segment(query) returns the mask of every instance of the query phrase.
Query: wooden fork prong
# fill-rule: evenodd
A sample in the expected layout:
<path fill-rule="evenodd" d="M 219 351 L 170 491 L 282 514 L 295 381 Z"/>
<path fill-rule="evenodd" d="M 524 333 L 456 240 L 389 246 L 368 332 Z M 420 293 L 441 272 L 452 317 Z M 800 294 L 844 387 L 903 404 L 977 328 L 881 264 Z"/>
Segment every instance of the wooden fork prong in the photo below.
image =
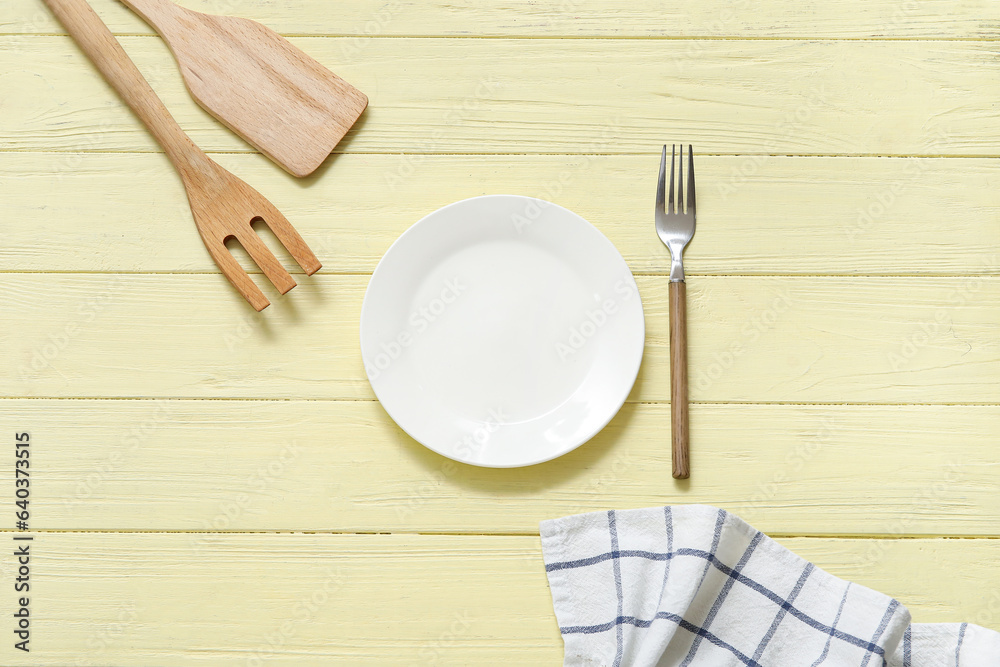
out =
<path fill-rule="evenodd" d="M 225 276 L 233 286 L 250 304 L 258 313 L 269 306 L 270 302 L 244 269 L 225 246 L 224 238 L 216 243 L 206 242 L 206 246 L 217 265 Z"/>
<path fill-rule="evenodd" d="M 302 237 L 286 218 L 277 209 L 273 207 L 266 218 L 261 218 L 292 257 L 297 262 L 307 275 L 312 275 L 322 268 L 322 264 L 308 246 Z"/>
<path fill-rule="evenodd" d="M 246 233 L 235 236 L 254 262 L 258 265 L 266 277 L 271 281 L 281 294 L 285 294 L 296 286 L 296 282 L 271 251 L 252 228 L 248 224 Z"/>

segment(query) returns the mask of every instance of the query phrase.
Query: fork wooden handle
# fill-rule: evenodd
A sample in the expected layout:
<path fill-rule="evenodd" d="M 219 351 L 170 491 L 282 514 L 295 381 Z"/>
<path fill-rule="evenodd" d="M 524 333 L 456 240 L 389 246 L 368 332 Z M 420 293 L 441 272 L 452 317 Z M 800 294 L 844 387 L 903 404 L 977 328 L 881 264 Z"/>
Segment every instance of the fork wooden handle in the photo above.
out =
<path fill-rule="evenodd" d="M 670 326 L 669 341 L 671 360 L 670 366 L 671 384 L 671 420 L 673 477 L 679 479 L 687 479 L 689 475 L 689 461 L 688 390 L 686 304 L 686 283 L 682 281 L 669 282 L 669 310 Z"/>
<path fill-rule="evenodd" d="M 187 168 L 197 169 L 204 166 L 202 160 L 208 159 L 183 131 L 106 25 L 86 0 L 44 0 L 48 7 L 106 79 L 147 127 L 179 170 Z"/>

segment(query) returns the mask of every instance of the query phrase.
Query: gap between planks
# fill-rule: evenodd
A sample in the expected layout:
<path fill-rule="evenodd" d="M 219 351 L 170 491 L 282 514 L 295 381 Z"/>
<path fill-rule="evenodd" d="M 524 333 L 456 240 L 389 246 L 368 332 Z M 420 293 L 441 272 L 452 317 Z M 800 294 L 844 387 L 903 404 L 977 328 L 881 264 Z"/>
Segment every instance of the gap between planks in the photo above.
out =
<path fill-rule="evenodd" d="M 713 41 L 723 42 L 738 41 L 754 42 L 759 41 L 782 42 L 1000 42 L 1000 37 L 823 37 L 807 36 L 793 37 L 783 36 L 723 35 L 621 35 L 617 36 L 597 35 L 536 35 L 410 34 L 378 35 L 347 33 L 312 33 L 278 32 L 282 37 L 296 39 L 336 39 L 381 40 L 408 39 L 458 40 L 559 41 L 607 41 L 611 42 L 634 41 L 661 41 L 668 42 Z M 68 37 L 68 33 L 54 32 L 0 32 L 0 37 L 34 38 L 53 37 Z M 157 38 L 158 35 L 136 32 L 113 32 L 115 37 L 140 38 Z"/>
<path fill-rule="evenodd" d="M 56 534 L 151 534 L 174 535 L 218 535 L 222 536 L 259 535 L 287 536 L 296 535 L 345 536 L 420 536 L 450 538 L 479 537 L 539 537 L 539 533 L 516 531 L 511 532 L 437 531 L 377 531 L 336 531 L 320 530 L 314 531 L 292 530 L 240 530 L 222 531 L 172 530 L 104 529 L 38 529 L 26 531 L 0 530 L 0 535 L 14 535 L 29 534 L 33 535 Z M 864 533 L 805 533 L 764 532 L 773 539 L 861 540 L 991 540 L 1000 541 L 1000 535 L 916 534 Z M 686 503 L 673 503 L 674 506 Z"/>
<path fill-rule="evenodd" d="M 842 158 L 891 159 L 999 159 L 1000 154 L 920 153 L 873 153 L 855 152 L 833 153 L 805 153 L 769 152 L 749 153 L 697 152 L 698 157 L 728 158 L 749 157 L 818 159 Z M 396 155 L 400 156 L 443 157 L 453 156 L 462 157 L 639 157 L 659 156 L 659 151 L 610 153 L 592 152 L 499 152 L 446 151 L 436 152 L 394 151 L 376 151 L 350 152 L 334 150 L 329 155 L 374 156 Z M 164 155 L 163 150 L 122 150 L 73 148 L 65 150 L 44 150 L 0 147 L 0 154 L 26 154 L 51 155 L 74 154 L 99 155 Z M 207 155 L 232 155 L 236 156 L 259 155 L 256 151 L 205 149 Z"/>
<path fill-rule="evenodd" d="M 266 402 L 341 403 L 378 403 L 378 398 L 266 397 L 205 397 L 149 396 L 140 397 L 130 396 L 30 396 L 0 395 L 0 401 L 102 401 L 113 402 L 117 401 L 156 402 Z M 877 407 L 958 407 L 979 408 L 1000 407 L 1000 403 L 980 402 L 973 403 L 963 402 L 930 403 L 924 402 L 826 402 L 764 401 L 714 401 L 690 400 L 689 405 L 720 406 L 793 406 L 816 407 L 849 407 L 854 408 Z M 627 402 L 630 405 L 670 406 L 670 400 L 640 400 Z"/>
<path fill-rule="evenodd" d="M 884 279 L 913 278 L 917 279 L 930 278 L 972 278 L 991 279 L 1000 277 L 997 273 L 965 272 L 935 272 L 878 274 L 856 273 L 728 273 L 686 271 L 686 275 L 692 277 L 731 278 L 831 278 Z M 61 275 L 72 276 L 76 275 L 91 276 L 199 276 L 220 275 L 219 271 L 206 270 L 190 271 L 167 271 L 159 270 L 139 271 L 115 270 L 111 271 L 85 270 L 0 270 L 0 277 L 7 275 Z M 313 275 L 359 277 L 369 277 L 373 274 L 367 271 L 335 270 L 321 270 Z M 669 277 L 669 270 L 655 272 L 651 271 L 633 270 L 631 275 L 652 278 Z M 294 275 L 304 275 L 301 270 L 288 265 L 287 269 Z M 262 275 L 262 271 L 248 268 L 246 272 L 252 275 Z"/>

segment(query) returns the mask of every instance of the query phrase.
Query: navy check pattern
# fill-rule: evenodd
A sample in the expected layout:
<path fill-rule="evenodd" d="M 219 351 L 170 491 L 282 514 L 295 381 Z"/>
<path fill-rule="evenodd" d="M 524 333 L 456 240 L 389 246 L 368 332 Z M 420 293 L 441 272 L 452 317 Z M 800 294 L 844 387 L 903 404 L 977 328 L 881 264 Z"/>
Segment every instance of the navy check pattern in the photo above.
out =
<path fill-rule="evenodd" d="M 567 646 L 566 665 L 651 666 L 743 665 L 751 667 L 843 665 L 913 667 L 938 663 L 914 661 L 914 629 L 932 626 L 910 626 L 908 612 L 894 599 L 839 579 L 797 557 L 760 532 L 722 510 L 698 505 L 582 515 L 543 524 L 543 547 L 561 631 Z M 962 654 L 967 625 L 962 623 L 946 665 L 979 665 Z"/>

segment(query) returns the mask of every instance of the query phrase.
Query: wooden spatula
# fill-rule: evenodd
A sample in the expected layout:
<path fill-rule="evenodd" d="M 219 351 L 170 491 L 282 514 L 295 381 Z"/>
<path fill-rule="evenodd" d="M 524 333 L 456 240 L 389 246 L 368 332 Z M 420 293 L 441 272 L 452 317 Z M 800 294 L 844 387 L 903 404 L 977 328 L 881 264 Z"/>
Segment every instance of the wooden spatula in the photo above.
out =
<path fill-rule="evenodd" d="M 180 175 L 187 193 L 196 225 L 208 250 L 226 277 L 258 312 L 270 302 L 224 245 L 228 239 L 235 238 L 283 295 L 297 284 L 252 228 L 253 220 L 262 219 L 307 274 L 311 275 L 321 268 L 321 264 L 295 229 L 273 205 L 248 185 L 218 165 L 196 146 L 178 125 L 110 31 L 86 0 L 44 0 L 64 27 L 155 137 Z"/>
<path fill-rule="evenodd" d="M 256 22 L 242 18 L 209 15 L 182 8 L 167 0 L 120 0 L 148 22 L 165 40 L 176 58 L 188 89 L 199 104 L 233 131 L 293 175 L 303 178 L 317 169 L 366 108 L 368 101 L 366 96 L 276 33 Z"/>

